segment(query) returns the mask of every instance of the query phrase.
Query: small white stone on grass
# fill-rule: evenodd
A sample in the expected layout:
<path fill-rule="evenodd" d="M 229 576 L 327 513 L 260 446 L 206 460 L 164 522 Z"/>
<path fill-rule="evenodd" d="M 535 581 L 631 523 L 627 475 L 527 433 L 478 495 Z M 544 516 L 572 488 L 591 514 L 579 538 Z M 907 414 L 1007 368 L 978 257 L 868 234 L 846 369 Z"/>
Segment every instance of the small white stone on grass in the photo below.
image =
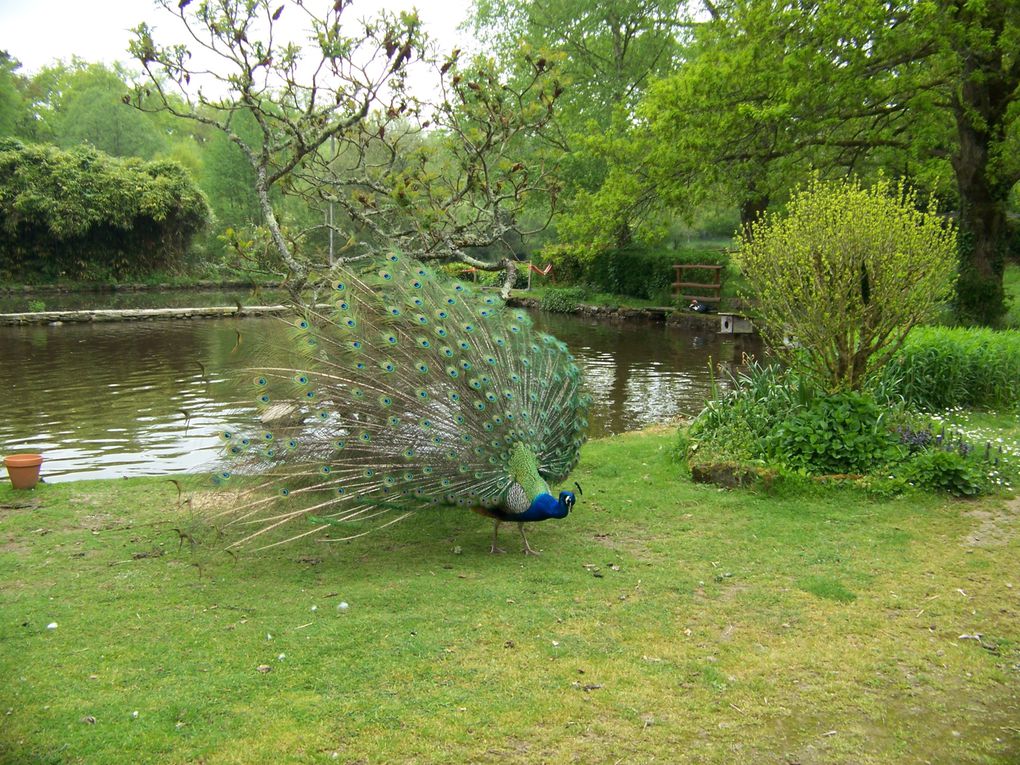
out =
<path fill-rule="evenodd" d="M 58 623 L 56 622 L 52 622 L 47 625 L 47 629 L 52 630 L 53 630 L 57 629 L 58 625 Z"/>
<path fill-rule="evenodd" d="M 337 606 L 337 610 L 340 611 L 344 611 L 348 609 L 349 608 L 349 604 L 345 601 L 341 601 Z"/>

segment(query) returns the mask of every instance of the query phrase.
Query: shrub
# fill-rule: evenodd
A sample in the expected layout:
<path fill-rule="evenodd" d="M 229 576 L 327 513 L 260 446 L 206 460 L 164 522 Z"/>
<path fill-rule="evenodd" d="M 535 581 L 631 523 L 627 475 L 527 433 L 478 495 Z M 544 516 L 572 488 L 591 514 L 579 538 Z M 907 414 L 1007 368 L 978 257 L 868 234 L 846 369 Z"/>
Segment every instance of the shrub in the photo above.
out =
<path fill-rule="evenodd" d="M 868 473 L 898 456 L 897 440 L 887 427 L 884 411 L 871 397 L 861 393 L 848 391 L 816 398 L 810 405 L 785 418 L 766 439 L 766 449 L 773 459 L 791 468 L 815 474 Z"/>
<path fill-rule="evenodd" d="M 0 143 L 0 275 L 12 279 L 54 279 L 62 276 L 90 280 L 142 275 L 158 268 L 173 267 L 185 257 L 191 237 L 204 226 L 210 214 L 206 199 L 181 166 L 171 161 L 148 162 L 114 158 L 85 145 L 66 151 L 48 145 L 27 145 L 3 139 Z"/>
<path fill-rule="evenodd" d="M 882 379 L 911 405 L 929 412 L 958 406 L 977 407 L 1018 407 L 1020 401 L 1020 332 L 972 328 L 925 327 L 914 330 L 883 372 Z"/>
<path fill-rule="evenodd" d="M 547 288 L 541 300 L 541 309 L 552 312 L 570 313 L 576 310 L 579 304 L 583 302 L 587 296 L 587 292 L 583 287 Z"/>
<path fill-rule="evenodd" d="M 904 478 L 917 487 L 930 490 L 945 491 L 956 496 L 975 496 L 987 490 L 987 473 L 978 462 L 957 451 L 948 451 L 936 448 L 922 451 L 912 458 L 901 471 Z"/>
<path fill-rule="evenodd" d="M 817 181 L 792 196 L 786 216 L 765 215 L 740 242 L 737 260 L 751 289 L 750 299 L 756 303 L 763 334 L 788 362 L 827 391 L 861 390 L 899 348 L 912 327 L 933 317 L 952 294 L 956 263 L 956 239 L 953 227 L 932 209 L 918 211 L 915 194 L 882 181 L 869 190 L 854 182 L 826 184 Z M 802 349 L 797 353 L 784 350 L 783 337 L 792 333 Z"/>
<path fill-rule="evenodd" d="M 559 283 L 585 284 L 593 291 L 660 301 L 667 303 L 671 302 L 672 285 L 675 275 L 673 265 L 683 263 L 701 263 L 727 266 L 730 257 L 719 249 L 691 248 L 674 250 L 633 247 L 600 251 L 587 246 L 569 245 L 557 245 L 543 249 L 543 259 L 554 264 L 554 276 Z"/>

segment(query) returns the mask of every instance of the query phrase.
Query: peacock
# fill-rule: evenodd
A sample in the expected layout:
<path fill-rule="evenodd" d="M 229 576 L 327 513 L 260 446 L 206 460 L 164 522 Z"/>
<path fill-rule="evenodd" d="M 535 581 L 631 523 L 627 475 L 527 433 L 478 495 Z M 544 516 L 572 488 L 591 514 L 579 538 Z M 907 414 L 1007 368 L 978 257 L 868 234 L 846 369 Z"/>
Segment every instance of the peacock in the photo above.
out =
<path fill-rule="evenodd" d="M 444 273 L 397 251 L 369 261 L 338 266 L 328 273 L 329 294 L 301 312 L 291 329 L 288 347 L 266 349 L 265 366 L 253 370 L 255 395 L 261 418 L 259 432 L 240 433 L 226 428 L 221 435 L 232 461 L 213 478 L 218 485 L 241 486 L 229 494 L 228 525 L 252 526 L 231 547 L 259 545 L 258 550 L 310 535 L 326 541 L 345 541 L 398 521 L 423 508 L 445 506 L 468 508 L 495 521 L 490 551 L 497 553 L 500 524 L 517 522 L 526 554 L 538 554 L 528 543 L 524 524 L 568 516 L 582 490 L 553 493 L 549 485 L 563 482 L 576 465 L 586 436 L 589 399 L 580 371 L 564 342 L 534 329 L 527 314 L 478 287 L 451 279 Z M 299 521 L 307 523 L 280 540 L 275 530 Z"/>

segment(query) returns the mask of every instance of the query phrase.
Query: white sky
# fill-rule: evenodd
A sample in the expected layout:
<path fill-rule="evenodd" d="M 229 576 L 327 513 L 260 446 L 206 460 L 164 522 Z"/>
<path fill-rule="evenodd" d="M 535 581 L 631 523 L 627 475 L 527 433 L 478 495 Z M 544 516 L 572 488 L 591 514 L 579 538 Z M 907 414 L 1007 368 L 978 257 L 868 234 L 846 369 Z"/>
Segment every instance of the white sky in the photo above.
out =
<path fill-rule="evenodd" d="M 179 21 L 148 0 L 0 0 L 0 47 L 22 63 L 22 74 L 30 74 L 58 59 L 69 60 L 74 54 L 90 62 L 101 61 L 108 64 L 118 60 L 131 65 L 127 49 L 131 28 L 143 21 L 156 28 L 156 41 L 167 41 L 169 37 L 178 38 Z M 469 0 L 355 0 L 347 11 L 355 18 L 370 17 L 383 8 L 393 11 L 406 10 L 416 6 L 426 31 L 445 51 L 457 46 L 470 48 L 472 40 L 455 29 L 466 18 Z M 308 8 L 331 8 L 332 0 L 305 0 Z"/>

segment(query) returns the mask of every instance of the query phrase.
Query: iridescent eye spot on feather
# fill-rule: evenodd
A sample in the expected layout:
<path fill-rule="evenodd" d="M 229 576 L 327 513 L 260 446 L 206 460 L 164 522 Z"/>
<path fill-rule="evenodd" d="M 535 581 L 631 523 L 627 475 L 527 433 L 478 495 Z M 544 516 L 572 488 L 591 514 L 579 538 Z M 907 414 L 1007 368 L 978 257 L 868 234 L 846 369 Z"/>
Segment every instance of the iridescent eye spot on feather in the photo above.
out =
<path fill-rule="evenodd" d="M 267 404 L 270 402 L 270 398 L 267 394 L 263 394 L 258 397 L 257 401 L 263 404 Z"/>
<path fill-rule="evenodd" d="M 472 323 L 466 323 L 461 325 L 464 331 L 470 333 L 474 332 L 475 327 Z"/>
<path fill-rule="evenodd" d="M 484 360 L 490 365 L 494 366 L 498 363 L 497 362 L 496 358 L 490 355 L 491 356 L 486 356 Z"/>
<path fill-rule="evenodd" d="M 379 397 L 378 401 L 381 406 L 385 408 L 388 408 L 392 406 L 393 402 L 392 398 L 384 395 Z"/>
<path fill-rule="evenodd" d="M 416 392 L 417 397 L 422 400 L 426 400 L 429 398 L 429 394 L 427 390 L 419 388 Z"/>
<path fill-rule="evenodd" d="M 419 337 L 416 341 L 419 346 L 425 349 L 431 348 L 431 344 L 428 339 L 423 337 Z"/>
<path fill-rule="evenodd" d="M 428 274 L 427 270 L 423 268 L 419 268 L 416 272 L 419 277 L 426 277 L 429 275 Z"/>
<path fill-rule="evenodd" d="M 418 297 L 414 297 L 416 298 L 413 298 L 412 302 L 415 306 L 420 308 L 425 306 L 424 305 L 424 300 Z"/>
<path fill-rule="evenodd" d="M 457 300 L 456 299 L 452 297 L 448 297 L 445 302 L 449 305 L 452 306 L 457 304 Z M 459 284 L 458 287 L 459 289 Z"/>
<path fill-rule="evenodd" d="M 445 477 L 440 481 L 440 485 L 444 487 L 448 487 L 452 485 L 452 481 L 448 478 Z"/>
<path fill-rule="evenodd" d="M 450 315 L 447 311 L 440 309 L 435 312 L 434 315 L 441 320 L 445 320 Z"/>
<path fill-rule="evenodd" d="M 400 261 L 400 257 L 397 255 L 393 253 L 391 253 L 387 258 L 390 262 L 395 263 L 396 263 Z"/>
<path fill-rule="evenodd" d="M 400 426 L 401 422 L 399 417 L 392 415 L 388 419 L 387 421 L 390 427 L 394 427 L 395 428 Z"/>
<path fill-rule="evenodd" d="M 434 470 L 435 469 L 431 466 L 427 466 L 423 467 L 422 472 L 425 475 L 429 475 L 433 474 Z"/>
<path fill-rule="evenodd" d="M 459 348 L 464 351 L 470 350 L 471 346 L 467 341 L 463 340 L 458 342 Z"/>
<path fill-rule="evenodd" d="M 519 325 L 514 324 L 509 326 L 510 331 L 514 333 L 520 333 L 521 329 Z"/>
<path fill-rule="evenodd" d="M 469 382 L 470 387 L 475 390 L 480 390 L 482 386 L 481 381 L 476 378 L 472 378 Z"/>
<path fill-rule="evenodd" d="M 465 292 L 465 286 L 459 283 L 454 285 L 454 290 L 457 292 Z"/>
<path fill-rule="evenodd" d="M 358 361 L 353 364 L 355 370 L 361 371 L 366 370 L 367 366 L 364 362 Z"/>
<path fill-rule="evenodd" d="M 418 289 L 418 290 L 422 289 L 423 285 L 421 281 L 419 280 L 415 280 L 411 282 L 411 287 L 414 289 Z"/>
<path fill-rule="evenodd" d="M 483 429 L 487 432 L 491 432 L 495 429 L 493 423 L 489 422 L 485 422 L 484 424 L 483 422 Z"/>
<path fill-rule="evenodd" d="M 452 391 L 447 395 L 451 402 L 458 403 L 461 399 L 460 394 L 454 391 Z"/>
<path fill-rule="evenodd" d="M 460 440 L 464 443 L 469 443 L 473 440 L 471 435 L 469 434 L 462 434 L 460 438 Z"/>
<path fill-rule="evenodd" d="M 310 325 L 307 320 L 301 319 L 295 325 L 300 329 L 305 330 L 309 329 Z"/>
<path fill-rule="evenodd" d="M 492 314 L 491 310 L 485 309 L 481 309 L 479 313 L 479 315 L 483 318 L 489 318 Z"/>
<path fill-rule="evenodd" d="M 337 281 L 333 283 L 333 287 L 334 291 L 341 292 L 346 291 L 347 287 L 345 283 L 341 281 Z"/>
<path fill-rule="evenodd" d="M 268 458 L 273 458 L 276 454 L 275 449 L 266 447 L 263 451 L 264 456 Z"/>
<path fill-rule="evenodd" d="M 279 496 L 285 497 L 289 496 L 290 492 L 291 491 L 287 488 L 281 488 L 279 492 Z"/>
<path fill-rule="evenodd" d="M 390 306 L 387 310 L 391 316 L 398 317 L 402 315 L 402 311 L 398 307 L 394 306 Z"/>
<path fill-rule="evenodd" d="M 359 400 L 364 400 L 365 394 L 363 390 L 359 388 L 353 388 L 351 391 L 351 395 L 354 399 Z"/>
<path fill-rule="evenodd" d="M 331 467 L 327 465 L 323 465 L 320 469 L 319 472 L 322 474 L 327 475 L 331 473 Z"/>
<path fill-rule="evenodd" d="M 440 337 L 446 337 L 448 333 L 444 327 L 440 326 L 435 328 L 435 334 Z"/>
<path fill-rule="evenodd" d="M 459 362 L 461 367 L 465 371 L 471 371 L 472 367 L 471 363 L 465 359 L 463 359 Z"/>
<path fill-rule="evenodd" d="M 355 351 L 360 351 L 363 346 L 362 341 L 354 340 L 349 343 L 349 346 Z"/>
<path fill-rule="evenodd" d="M 449 377 L 455 379 L 459 377 L 459 372 L 456 368 L 451 366 L 447 366 L 446 371 Z"/>
<path fill-rule="evenodd" d="M 498 337 L 494 339 L 494 341 L 498 347 L 505 347 L 506 345 L 506 341 L 503 337 Z"/>
<path fill-rule="evenodd" d="M 429 370 L 428 365 L 422 361 L 418 361 L 415 365 L 418 372 L 422 374 L 426 374 Z"/>
<path fill-rule="evenodd" d="M 342 302 L 338 303 L 338 308 L 343 311 L 348 311 L 350 308 L 350 304 L 345 301 L 340 301 Z"/>
<path fill-rule="evenodd" d="M 486 391 L 485 396 L 486 400 L 491 403 L 496 403 L 497 399 L 496 395 L 490 391 Z"/>
<path fill-rule="evenodd" d="M 298 443 L 296 439 L 290 439 L 287 444 L 287 447 L 292 450 L 296 449 L 298 445 Z"/>
<path fill-rule="evenodd" d="M 454 419 L 456 423 L 460 425 L 464 425 L 466 423 L 466 419 L 463 415 L 457 414 Z M 467 437 L 470 438 L 470 436 Z"/>
<path fill-rule="evenodd" d="M 423 326 L 429 324 L 429 319 L 423 315 L 419 315 L 415 317 L 419 324 Z"/>
<path fill-rule="evenodd" d="M 421 428 L 427 430 L 431 428 L 433 423 L 427 418 L 422 418 L 418 423 Z"/>
<path fill-rule="evenodd" d="M 267 378 L 263 376 L 258 376 L 260 377 L 255 378 L 255 384 L 259 386 L 265 386 L 269 384 Z"/>
<path fill-rule="evenodd" d="M 402 456 L 406 459 L 411 460 L 415 455 L 415 450 L 409 447 L 402 452 Z"/>
<path fill-rule="evenodd" d="M 474 408 L 479 411 L 483 411 L 485 408 L 485 403 L 479 400 L 475 400 L 473 404 Z"/>
<path fill-rule="evenodd" d="M 384 269 L 378 271 L 378 275 L 385 281 L 390 281 L 393 277 L 392 273 Z"/>
<path fill-rule="evenodd" d="M 351 317 L 347 317 L 343 322 L 344 325 L 351 329 L 357 328 L 357 321 Z"/>
<path fill-rule="evenodd" d="M 384 342 L 390 345 L 396 345 L 398 342 L 398 338 L 391 333 L 384 333 L 382 336 Z"/>
<path fill-rule="evenodd" d="M 271 441 L 275 438 L 271 432 L 265 432 L 262 436 L 262 440 L 267 441 Z"/>
<path fill-rule="evenodd" d="M 392 373 L 396 370 L 396 365 L 391 361 L 387 360 L 380 363 L 380 367 L 384 373 Z"/>
<path fill-rule="evenodd" d="M 317 412 L 317 416 L 320 421 L 327 421 L 330 417 L 330 413 L 325 410 L 320 410 Z"/>
<path fill-rule="evenodd" d="M 234 435 L 231 431 L 222 431 L 219 435 L 220 439 L 224 441 L 229 441 L 233 439 Z"/>
<path fill-rule="evenodd" d="M 310 390 L 305 393 L 305 397 L 308 399 L 312 399 L 316 397 L 316 393 L 314 390 Z"/>
<path fill-rule="evenodd" d="M 518 312 L 514 316 L 515 321 L 522 322 L 526 321 L 526 315 L 522 313 Z"/>
<path fill-rule="evenodd" d="M 337 487 L 335 491 L 336 495 L 342 495 L 346 494 L 346 489 L 343 487 Z"/>
<path fill-rule="evenodd" d="M 440 347 L 440 353 L 444 356 L 448 358 L 452 358 L 454 354 L 453 350 L 446 346 Z"/>
<path fill-rule="evenodd" d="M 344 450 L 346 446 L 346 441 L 342 439 L 337 439 L 334 443 L 336 450 Z"/>
<path fill-rule="evenodd" d="M 294 381 L 299 384 L 302 385 L 308 384 L 309 380 L 307 376 L 299 374 L 294 377 Z"/>
<path fill-rule="evenodd" d="M 375 475 L 375 471 L 370 468 L 366 468 L 362 473 L 363 477 L 367 478 L 371 478 Z"/>

